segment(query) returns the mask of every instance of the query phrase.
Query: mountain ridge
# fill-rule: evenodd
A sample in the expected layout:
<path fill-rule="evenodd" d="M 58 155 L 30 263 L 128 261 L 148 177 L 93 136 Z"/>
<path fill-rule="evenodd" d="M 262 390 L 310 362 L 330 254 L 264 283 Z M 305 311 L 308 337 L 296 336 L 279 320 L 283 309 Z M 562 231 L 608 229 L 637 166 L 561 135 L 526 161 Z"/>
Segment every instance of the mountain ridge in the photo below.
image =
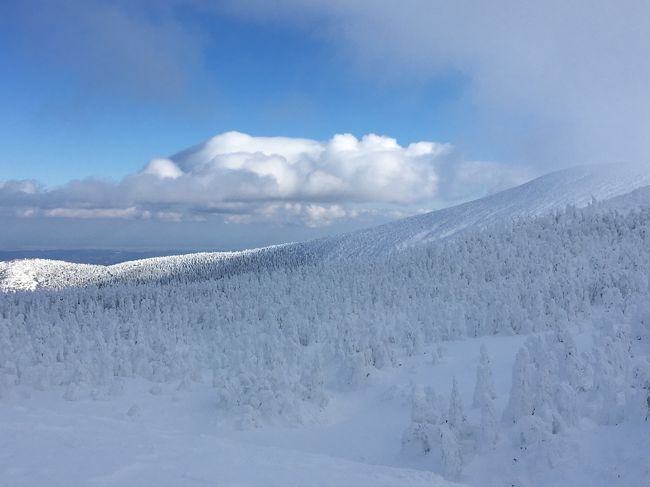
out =
<path fill-rule="evenodd" d="M 199 279 L 217 278 L 261 266 L 273 267 L 299 265 L 320 260 L 338 260 L 352 258 L 373 258 L 448 237 L 468 230 L 484 228 L 499 222 L 539 216 L 568 206 L 584 207 L 594 200 L 607 200 L 627 194 L 650 184 L 650 168 L 643 165 L 607 165 L 603 166 L 581 166 L 550 173 L 513 188 L 462 204 L 398 220 L 359 231 L 305 242 L 289 243 L 259 248 L 225 252 L 203 252 L 142 259 L 110 265 L 73 264 L 68 262 L 42 259 L 27 259 L 0 263 L 0 291 L 28 290 L 113 283 L 117 281 L 136 282 L 147 280 L 183 278 L 177 274 L 191 267 Z"/>

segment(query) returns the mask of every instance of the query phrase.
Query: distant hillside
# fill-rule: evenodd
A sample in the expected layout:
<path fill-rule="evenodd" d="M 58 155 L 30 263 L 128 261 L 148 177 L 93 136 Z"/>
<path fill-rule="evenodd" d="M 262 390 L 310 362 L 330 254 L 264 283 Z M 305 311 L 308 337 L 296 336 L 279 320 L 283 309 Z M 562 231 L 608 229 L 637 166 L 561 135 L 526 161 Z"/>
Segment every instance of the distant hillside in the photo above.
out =
<path fill-rule="evenodd" d="M 381 256 L 470 230 L 483 228 L 498 223 L 546 214 L 570 205 L 582 208 L 594 200 L 605 200 L 629 193 L 650 184 L 650 168 L 643 166 L 584 166 L 551 173 L 514 188 L 460 205 L 400 220 L 357 232 L 301 243 L 297 243 L 233 252 L 198 253 L 136 260 L 108 266 L 72 264 L 42 259 L 0 262 L 0 290 L 54 288 L 122 282 L 132 282 L 205 280 L 263 268 L 272 269 L 286 266 L 290 267 L 321 261 Z"/>

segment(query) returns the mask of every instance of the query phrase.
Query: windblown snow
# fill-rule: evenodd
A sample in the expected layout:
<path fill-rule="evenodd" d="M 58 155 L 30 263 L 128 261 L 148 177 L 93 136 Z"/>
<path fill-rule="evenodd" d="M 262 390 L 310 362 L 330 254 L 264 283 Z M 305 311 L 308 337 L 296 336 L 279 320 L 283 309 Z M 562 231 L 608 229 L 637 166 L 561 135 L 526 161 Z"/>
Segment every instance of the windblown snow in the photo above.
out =
<path fill-rule="evenodd" d="M 488 198 L 341 237 L 242 252 L 164 257 L 106 267 L 28 260 L 0 263 L 3 292 L 0 296 L 0 483 L 4 485 L 450 485 L 454 482 L 476 486 L 647 485 L 650 474 L 650 273 L 650 169 L 578 168 L 549 175 Z"/>

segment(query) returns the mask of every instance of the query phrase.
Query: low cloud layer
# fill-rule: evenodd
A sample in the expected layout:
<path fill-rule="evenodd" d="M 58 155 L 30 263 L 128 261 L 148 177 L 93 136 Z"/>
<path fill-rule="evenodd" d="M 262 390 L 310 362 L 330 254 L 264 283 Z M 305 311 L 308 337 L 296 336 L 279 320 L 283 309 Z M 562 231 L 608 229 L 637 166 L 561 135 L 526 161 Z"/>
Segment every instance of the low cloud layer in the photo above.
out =
<path fill-rule="evenodd" d="M 526 173 L 497 163 L 465 160 L 448 144 L 424 141 L 402 146 L 393 138 L 371 134 L 358 139 L 350 134 L 336 135 L 327 141 L 280 137 L 256 137 L 236 132 L 227 132 L 171 157 L 153 159 L 141 170 L 117 182 L 88 179 L 72 181 L 59 188 L 49 189 L 34 181 L 0 181 L 0 209 L 6 215 L 28 218 L 41 217 L 87 219 L 155 219 L 167 221 L 200 221 L 217 214 L 225 223 L 239 224 L 274 221 L 281 224 L 315 227 L 365 215 L 402 216 L 487 194 L 524 181 Z"/>

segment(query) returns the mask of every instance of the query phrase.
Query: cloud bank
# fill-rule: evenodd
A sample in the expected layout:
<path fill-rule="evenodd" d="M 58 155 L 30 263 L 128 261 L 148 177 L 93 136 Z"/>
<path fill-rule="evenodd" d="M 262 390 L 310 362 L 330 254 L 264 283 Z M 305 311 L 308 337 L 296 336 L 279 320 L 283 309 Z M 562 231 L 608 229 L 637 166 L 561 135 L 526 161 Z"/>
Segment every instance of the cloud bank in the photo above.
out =
<path fill-rule="evenodd" d="M 383 0 L 278 0 L 273 2 L 250 0 L 226 2 L 234 15 L 263 22 L 283 22 L 315 34 L 338 50 L 357 74 L 385 81 L 413 86 L 454 72 L 464 84 L 462 95 L 456 102 L 463 111 L 474 113 L 475 131 L 468 138 L 487 138 L 492 147 L 499 145 L 500 160 L 522 160 L 544 168 L 588 163 L 647 162 L 650 155 L 648 136 L 650 132 L 650 64 L 647 60 L 650 49 L 650 2 L 643 0 L 552 0 L 544 1 L 498 0 L 487 2 L 464 0 L 405 0 L 398 2 Z"/>
<path fill-rule="evenodd" d="M 155 219 L 169 221 L 197 221 L 216 215 L 228 223 L 236 224 L 274 221 L 278 223 L 314 227 L 328 225 L 335 221 L 371 214 L 401 216 L 479 196 L 522 182 L 527 178 L 524 172 L 498 163 L 465 160 L 448 144 L 424 141 L 402 146 L 393 138 L 370 134 L 359 139 L 350 134 L 339 134 L 326 141 L 283 137 L 256 137 L 237 132 L 227 132 L 171 157 L 152 159 L 143 169 L 116 182 L 88 179 L 72 181 L 60 188 L 48 189 L 34 181 L 0 181 L 0 207 L 5 214 L 27 218 L 34 216 L 85 219 Z"/>

